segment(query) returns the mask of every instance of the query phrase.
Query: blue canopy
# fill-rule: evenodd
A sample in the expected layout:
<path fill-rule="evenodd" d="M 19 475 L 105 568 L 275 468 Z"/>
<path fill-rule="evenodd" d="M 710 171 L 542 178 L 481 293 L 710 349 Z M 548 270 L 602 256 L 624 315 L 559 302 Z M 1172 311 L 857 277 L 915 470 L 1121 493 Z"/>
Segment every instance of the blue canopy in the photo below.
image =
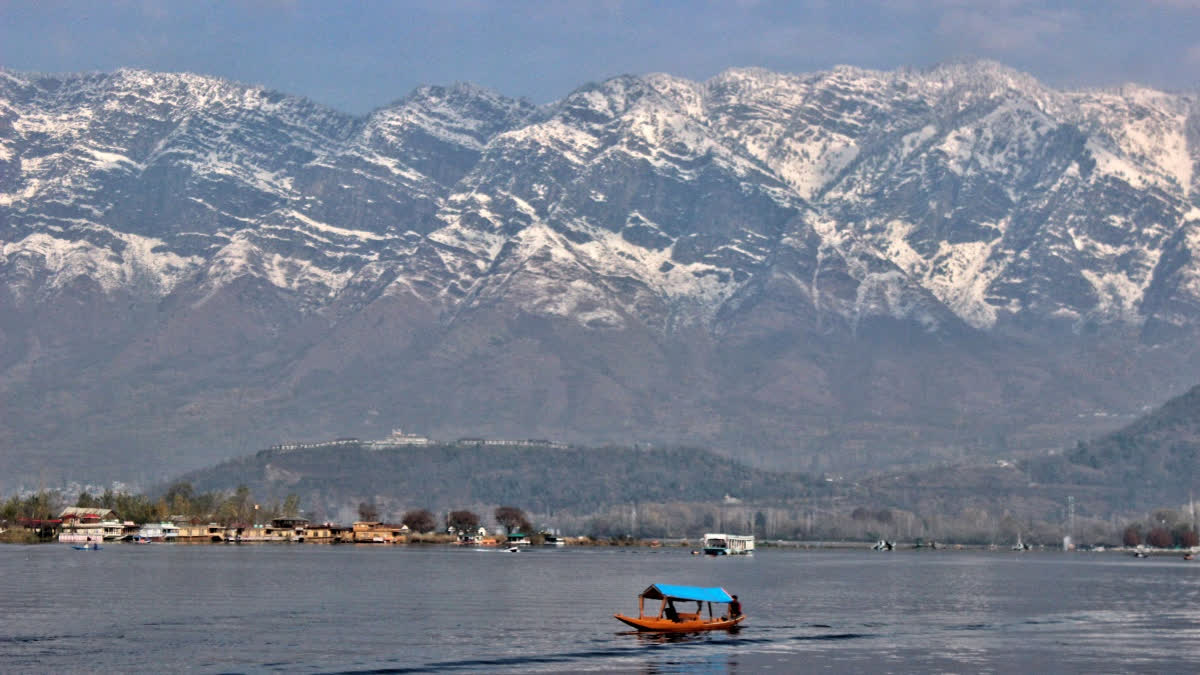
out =
<path fill-rule="evenodd" d="M 708 602 L 728 603 L 732 601 L 731 597 L 722 587 L 701 587 L 659 584 L 653 584 L 644 591 L 641 595 L 646 598 L 655 599 L 670 598 L 668 599 Z"/>

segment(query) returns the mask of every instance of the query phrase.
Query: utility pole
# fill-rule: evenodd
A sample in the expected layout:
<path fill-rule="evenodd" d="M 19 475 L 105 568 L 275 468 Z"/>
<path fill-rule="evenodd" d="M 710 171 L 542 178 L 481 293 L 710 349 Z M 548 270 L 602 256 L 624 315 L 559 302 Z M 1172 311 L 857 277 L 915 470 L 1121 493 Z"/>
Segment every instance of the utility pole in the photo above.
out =
<path fill-rule="evenodd" d="M 1192 531 L 1197 532 L 1196 513 L 1194 499 L 1194 492 L 1189 489 L 1189 507 L 1191 519 Z"/>
<path fill-rule="evenodd" d="M 1074 546 L 1074 541 L 1073 537 L 1075 529 L 1075 500 L 1073 496 L 1068 496 L 1068 532 L 1064 540 L 1063 546 L 1064 550 L 1071 550 Z"/>

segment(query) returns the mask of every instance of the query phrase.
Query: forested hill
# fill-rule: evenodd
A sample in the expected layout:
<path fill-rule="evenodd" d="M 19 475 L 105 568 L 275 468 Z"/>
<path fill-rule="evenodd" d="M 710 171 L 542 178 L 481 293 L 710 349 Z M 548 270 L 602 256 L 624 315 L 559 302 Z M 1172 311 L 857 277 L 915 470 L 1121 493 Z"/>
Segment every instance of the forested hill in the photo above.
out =
<path fill-rule="evenodd" d="M 181 476 L 199 490 L 226 490 L 244 484 L 259 498 L 280 499 L 289 494 L 298 495 L 306 506 L 332 510 L 365 500 L 381 502 L 398 511 L 409 508 L 450 509 L 476 505 L 513 504 L 538 513 L 565 511 L 590 514 L 616 504 L 719 501 L 729 496 L 743 501 L 768 500 L 778 502 L 809 496 L 824 488 L 806 476 L 757 470 L 706 450 L 691 448 L 634 449 L 625 447 L 571 448 L 445 444 L 380 450 L 361 444 L 292 450 L 270 449 Z"/>
<path fill-rule="evenodd" d="M 1123 428 L 1093 441 L 1077 443 L 1077 447 L 1061 456 L 1034 462 L 1032 476 L 1041 482 L 1099 484 L 1127 488 L 1130 494 L 1151 498 L 1150 503 L 1160 504 L 1185 502 L 1196 487 L 1197 470 L 1200 463 L 1200 385 Z"/>

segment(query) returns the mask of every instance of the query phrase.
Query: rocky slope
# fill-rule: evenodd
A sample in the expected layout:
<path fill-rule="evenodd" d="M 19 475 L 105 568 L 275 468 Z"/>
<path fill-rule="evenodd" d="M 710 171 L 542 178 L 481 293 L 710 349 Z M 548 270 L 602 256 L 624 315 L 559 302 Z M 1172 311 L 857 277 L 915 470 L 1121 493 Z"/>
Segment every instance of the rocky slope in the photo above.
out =
<path fill-rule="evenodd" d="M 0 471 L 9 483 L 95 477 L 153 478 L 288 438 L 382 435 L 397 425 L 446 439 L 462 435 L 709 444 L 741 459 L 789 469 L 846 470 L 1045 448 L 1113 426 L 1200 379 L 1194 340 L 1200 320 L 1200 170 L 1200 101 L 1147 88 L 1062 92 L 994 63 L 887 72 L 843 68 L 799 75 L 735 69 L 702 83 L 662 75 L 626 76 L 583 86 L 561 101 L 540 108 L 468 85 L 425 87 L 361 119 L 298 98 L 203 76 L 141 72 L 49 76 L 0 71 L 0 448 Z"/>

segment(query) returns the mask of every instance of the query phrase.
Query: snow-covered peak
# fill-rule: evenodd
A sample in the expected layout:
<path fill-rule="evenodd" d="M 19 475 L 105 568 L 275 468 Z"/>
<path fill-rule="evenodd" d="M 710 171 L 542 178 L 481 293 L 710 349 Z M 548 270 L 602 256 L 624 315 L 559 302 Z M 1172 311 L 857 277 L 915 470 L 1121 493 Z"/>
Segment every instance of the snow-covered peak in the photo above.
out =
<path fill-rule="evenodd" d="M 928 86 L 933 86 L 948 89 L 967 87 L 1018 91 L 1030 94 L 1047 89 L 1038 79 L 1029 74 L 989 59 L 939 64 L 923 71 L 903 70 L 897 72 L 911 75 L 913 79 L 926 82 Z"/>
<path fill-rule="evenodd" d="M 392 146 L 403 145 L 412 134 L 425 134 L 439 140 L 476 151 L 480 150 L 496 135 L 519 123 L 535 109 L 530 103 L 507 98 L 491 90 L 469 84 L 459 83 L 449 87 L 425 86 L 418 88 L 408 96 L 387 107 L 374 111 L 368 116 L 363 133 L 366 142 L 373 145 Z"/>
<path fill-rule="evenodd" d="M 0 72 L 0 207 L 9 226 L 6 245 L 82 222 L 155 241 L 182 260 L 203 259 L 213 279 L 226 284 L 239 273 L 258 276 L 316 303 L 331 301 L 362 266 L 420 271 L 421 297 L 461 297 L 522 250 L 562 247 L 546 259 L 579 261 L 560 270 L 628 277 L 665 303 L 703 295 L 704 317 L 767 274 L 784 232 L 796 223 L 819 222 L 823 227 L 787 236 L 838 251 L 858 284 L 872 283 L 863 298 L 885 289 L 921 289 L 970 324 L 984 329 L 1023 313 L 1088 320 L 1136 322 L 1143 295 L 1171 285 L 1154 281 L 1169 250 L 1196 185 L 1195 100 L 1142 87 L 1066 92 L 1050 89 L 1027 74 L 987 61 L 888 71 L 843 66 L 804 75 L 735 67 L 701 83 L 661 73 L 621 76 L 582 86 L 558 102 L 539 107 L 469 84 L 423 87 L 360 119 L 263 88 L 199 75 L 127 69 L 108 74 L 44 75 Z M 911 304 L 851 302 L 841 307 L 895 314 Z"/>

